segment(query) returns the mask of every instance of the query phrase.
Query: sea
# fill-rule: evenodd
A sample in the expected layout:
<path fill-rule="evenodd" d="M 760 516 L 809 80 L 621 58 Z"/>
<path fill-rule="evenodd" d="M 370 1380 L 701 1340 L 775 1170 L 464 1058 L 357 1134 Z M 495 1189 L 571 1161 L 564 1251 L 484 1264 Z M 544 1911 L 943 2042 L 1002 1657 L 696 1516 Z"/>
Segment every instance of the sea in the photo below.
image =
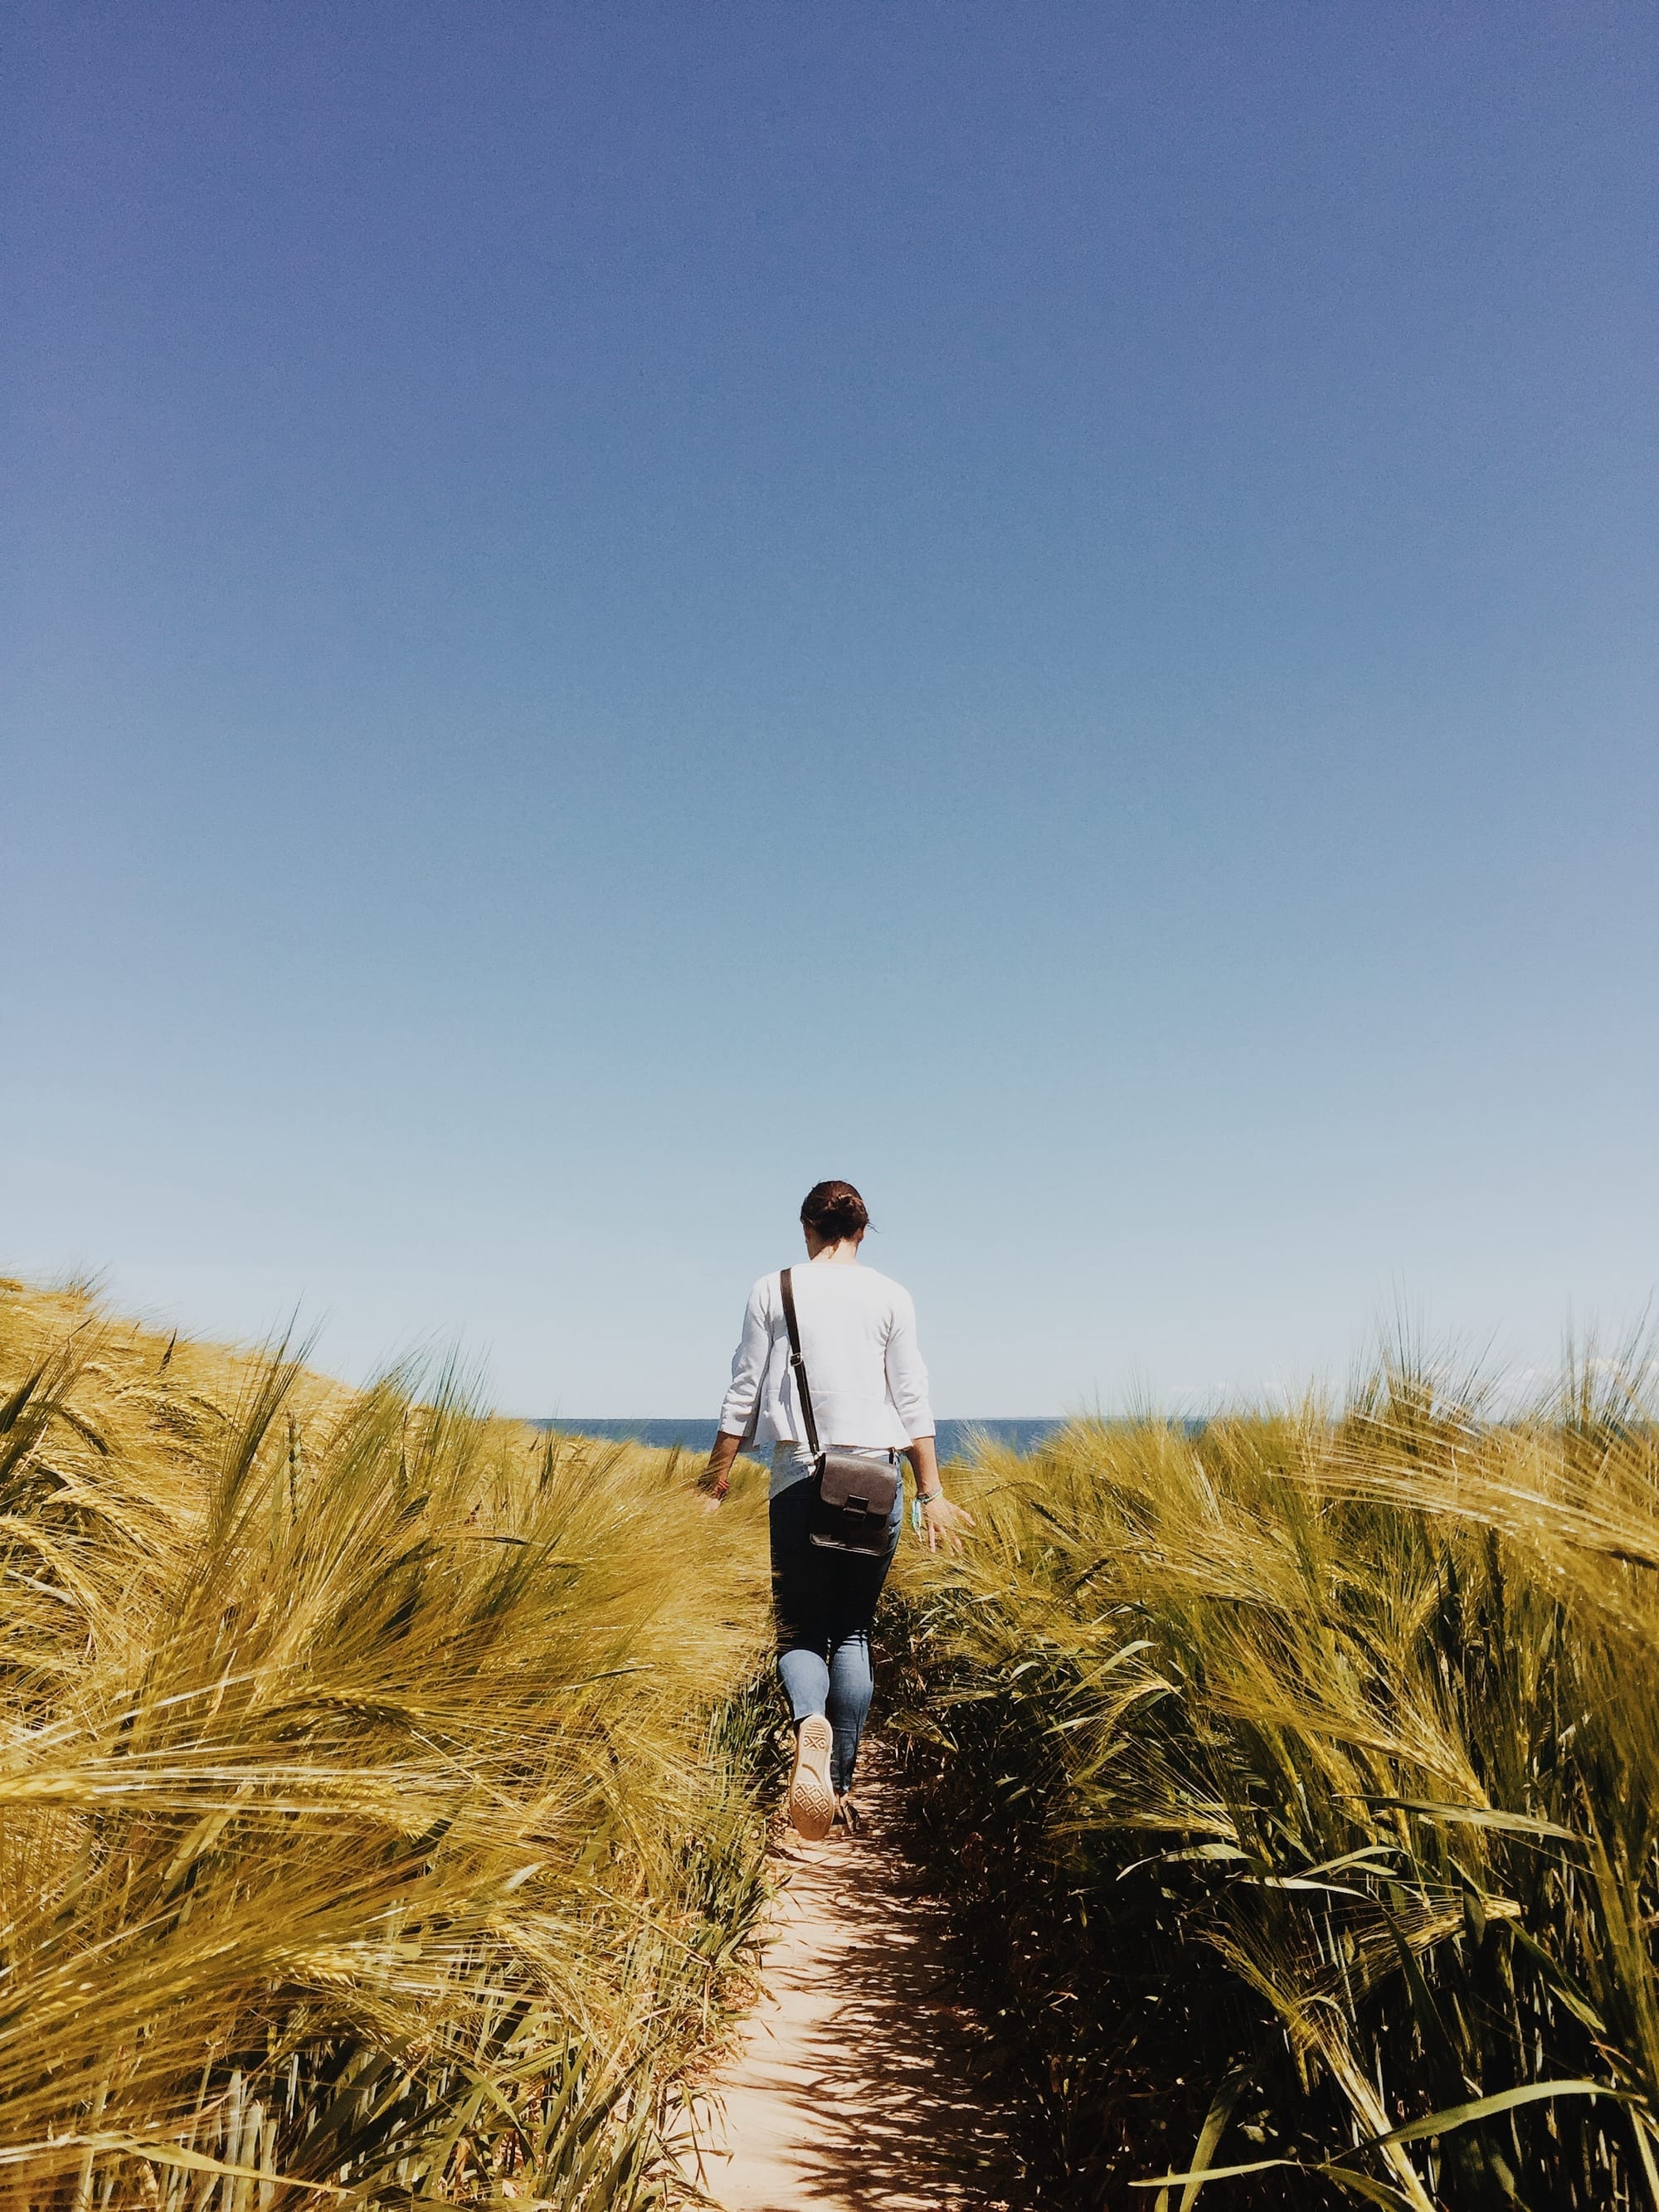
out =
<path fill-rule="evenodd" d="M 705 1419 L 642 1419 L 566 1418 L 562 1416 L 535 1420 L 532 1425 L 546 1430 L 665 1448 L 678 1445 L 689 1453 L 706 1456 L 718 1431 L 715 1420 Z M 940 1419 L 937 1425 L 937 1448 L 942 1462 L 967 1455 L 975 1438 L 986 1437 L 1021 1452 L 1028 1452 L 1064 1424 L 1062 1416 L 1000 1418 L 980 1420 Z"/>

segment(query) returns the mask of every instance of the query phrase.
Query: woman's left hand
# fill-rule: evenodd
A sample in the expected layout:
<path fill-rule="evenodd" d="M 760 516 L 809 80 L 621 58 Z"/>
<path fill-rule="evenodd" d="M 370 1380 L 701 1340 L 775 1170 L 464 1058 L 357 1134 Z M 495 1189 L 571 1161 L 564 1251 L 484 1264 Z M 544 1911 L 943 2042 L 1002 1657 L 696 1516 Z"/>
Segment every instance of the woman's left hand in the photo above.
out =
<path fill-rule="evenodd" d="M 952 1504 L 942 1493 L 921 1502 L 922 1533 L 931 1555 L 943 1547 L 952 1549 L 961 1543 L 963 1533 L 975 1527 L 975 1517 L 964 1508 Z"/>

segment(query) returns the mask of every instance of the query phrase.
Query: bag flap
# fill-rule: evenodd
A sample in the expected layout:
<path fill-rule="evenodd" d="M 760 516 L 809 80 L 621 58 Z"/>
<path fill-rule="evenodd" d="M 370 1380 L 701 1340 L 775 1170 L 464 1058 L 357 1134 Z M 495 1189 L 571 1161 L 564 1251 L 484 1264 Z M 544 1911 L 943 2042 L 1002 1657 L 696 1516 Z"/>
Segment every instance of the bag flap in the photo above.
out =
<path fill-rule="evenodd" d="M 890 1459 L 830 1451 L 823 1455 L 818 1493 L 826 1505 L 839 1510 L 860 1510 L 884 1519 L 891 1510 L 899 1480 L 897 1466 Z"/>

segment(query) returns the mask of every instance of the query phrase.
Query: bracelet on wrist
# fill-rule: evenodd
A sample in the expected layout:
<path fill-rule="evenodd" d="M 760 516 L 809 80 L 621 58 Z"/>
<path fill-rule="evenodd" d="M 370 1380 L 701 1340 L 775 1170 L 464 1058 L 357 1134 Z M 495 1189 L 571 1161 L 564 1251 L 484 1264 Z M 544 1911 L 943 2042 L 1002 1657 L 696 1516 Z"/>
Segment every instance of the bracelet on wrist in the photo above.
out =
<path fill-rule="evenodd" d="M 925 1493 L 919 1491 L 917 1494 L 918 1503 L 924 1506 L 943 1501 L 945 1495 L 942 1487 L 931 1493 Z"/>

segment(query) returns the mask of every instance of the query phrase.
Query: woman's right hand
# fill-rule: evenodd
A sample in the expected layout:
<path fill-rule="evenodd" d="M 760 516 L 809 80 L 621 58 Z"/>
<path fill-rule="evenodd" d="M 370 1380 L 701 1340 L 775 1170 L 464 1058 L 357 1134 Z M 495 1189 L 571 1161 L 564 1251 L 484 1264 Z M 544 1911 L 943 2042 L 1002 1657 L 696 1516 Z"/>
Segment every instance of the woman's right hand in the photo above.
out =
<path fill-rule="evenodd" d="M 717 1434 L 706 1466 L 698 1479 L 704 1493 L 706 1510 L 714 1510 L 722 1501 L 729 1486 L 730 1473 L 739 1451 L 741 1438 L 724 1431 Z"/>

